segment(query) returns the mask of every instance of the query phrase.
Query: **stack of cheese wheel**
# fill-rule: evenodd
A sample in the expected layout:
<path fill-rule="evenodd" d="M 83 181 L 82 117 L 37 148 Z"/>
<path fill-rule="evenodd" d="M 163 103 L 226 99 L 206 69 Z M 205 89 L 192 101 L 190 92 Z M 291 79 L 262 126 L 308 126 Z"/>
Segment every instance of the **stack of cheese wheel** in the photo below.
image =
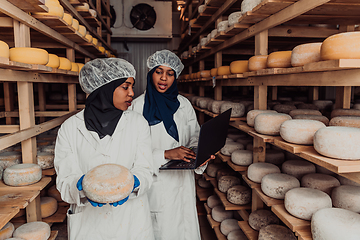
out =
<path fill-rule="evenodd" d="M 248 61 L 246 60 L 237 60 L 239 61 L 235 61 L 231 62 L 230 67 L 230 72 L 233 74 L 241 74 L 245 72 L 247 72 L 249 71 L 248 66 Z"/>
<path fill-rule="evenodd" d="M 241 180 L 238 177 L 234 176 L 223 176 L 219 178 L 218 183 L 218 190 L 221 192 L 226 193 L 229 188 L 236 185 L 240 185 L 241 184 Z"/>
<path fill-rule="evenodd" d="M 322 43 L 306 43 L 308 44 L 304 44 L 296 46 L 292 51 L 291 58 L 291 64 L 293 67 L 302 66 L 309 63 L 317 62 L 321 60 L 320 55 L 320 50 Z"/>
<path fill-rule="evenodd" d="M 4 183 L 11 186 L 23 186 L 32 184 L 38 182 L 42 177 L 42 171 L 40 166 L 36 164 L 33 164 L 27 163 L 25 164 L 17 164 L 9 167 L 5 169 L 3 176 Z"/>
<path fill-rule="evenodd" d="M 60 62 L 59 69 L 66 70 L 70 71 L 72 67 L 71 61 L 68 59 L 64 57 L 59 57 Z"/>
<path fill-rule="evenodd" d="M 279 52 L 274 52 L 269 54 L 267 60 L 267 68 L 284 68 L 291 67 L 291 55 L 292 51 L 277 51 Z"/>
<path fill-rule="evenodd" d="M 15 228 L 13 224 L 14 223 L 8 222 L 4 227 L 0 229 L 0 239 L 6 239 L 11 238 L 11 237 L 13 234 Z"/>
<path fill-rule="evenodd" d="M 287 174 L 281 173 L 272 173 L 264 176 L 261 181 L 261 189 L 264 194 L 272 198 L 279 199 L 284 199 L 285 197 L 286 192 L 294 188 L 296 188 L 300 187 L 300 183 L 298 179 L 293 176 Z"/>
<path fill-rule="evenodd" d="M 42 151 L 37 153 L 37 163 L 42 169 L 46 169 L 53 168 L 54 166 L 54 154 L 52 153 Z"/>
<path fill-rule="evenodd" d="M 14 231 L 13 236 L 15 238 L 20 238 L 26 240 L 34 240 L 32 239 L 41 240 L 47 240 L 50 236 L 51 231 L 50 227 L 47 223 L 38 221 L 36 222 L 32 222 L 24 224 L 19 227 Z"/>
<path fill-rule="evenodd" d="M 58 56 L 54 54 L 49 54 L 48 57 L 49 55 L 49 60 L 47 64 L 46 65 L 46 66 L 54 68 L 59 68 L 60 64 L 60 60 Z"/>
<path fill-rule="evenodd" d="M 339 116 L 332 118 L 329 123 L 329 126 L 340 126 L 353 127 L 360 128 L 360 116 Z"/>
<path fill-rule="evenodd" d="M 333 158 L 351 160 L 360 160 L 360 149 L 358 145 L 360 141 L 360 129 L 358 128 L 347 127 L 339 126 L 331 126 L 329 127 L 321 128 L 315 133 L 314 138 L 314 147 L 316 151 L 322 155 Z"/>
<path fill-rule="evenodd" d="M 280 131 L 280 128 L 281 124 L 287 120 L 290 120 L 291 118 L 288 114 L 280 113 L 259 113 L 255 118 L 254 124 L 254 128 L 258 133 L 268 135 L 279 135 Z"/>
<path fill-rule="evenodd" d="M 4 152 L 0 153 L 0 166 L 5 170 L 6 168 L 16 164 L 20 164 L 21 162 L 22 155 L 21 152 L 15 151 L 11 151 L 7 152 Z"/>
<path fill-rule="evenodd" d="M 221 199 L 216 195 L 212 195 L 207 198 L 207 203 L 206 203 L 208 207 L 212 209 L 213 208 L 219 205 L 222 205 Z"/>
<path fill-rule="evenodd" d="M 289 240 L 295 240 L 297 239 L 292 231 L 288 228 L 280 225 L 271 224 L 264 227 L 259 230 L 258 240 L 269 240 L 276 239 Z"/>
<path fill-rule="evenodd" d="M 322 60 L 345 59 L 360 59 L 360 50 L 359 46 L 360 38 L 360 32 L 354 31 L 356 32 L 349 32 L 332 35 L 324 40 L 321 46 L 321 50 L 320 52 Z"/>
<path fill-rule="evenodd" d="M 229 233 L 233 231 L 241 229 L 240 228 L 240 227 L 237 219 L 225 219 L 225 220 L 221 222 L 220 226 L 220 230 L 223 235 L 228 236 Z"/>
<path fill-rule="evenodd" d="M 220 113 L 222 113 L 226 111 L 231 108 L 232 108 L 231 113 L 231 117 L 242 117 L 245 113 L 245 107 L 244 105 L 240 103 L 230 102 L 229 101 L 224 103 L 220 106 Z"/>
<path fill-rule="evenodd" d="M 221 66 L 217 68 L 217 75 L 220 76 L 225 75 L 229 75 L 231 74 L 230 67 L 231 66 Z"/>
<path fill-rule="evenodd" d="M 66 24 L 71 26 L 73 23 L 73 18 L 70 14 L 66 13 L 64 13 L 63 18 L 63 19 L 66 23 Z"/>
<path fill-rule="evenodd" d="M 268 210 L 264 209 L 259 209 L 250 213 L 248 221 L 250 227 L 257 231 L 259 231 L 261 228 L 271 224 L 279 224 L 279 218 L 272 212 Z"/>
<path fill-rule="evenodd" d="M 45 5 L 48 9 L 48 12 L 39 12 L 35 13 L 38 15 L 42 15 L 57 16 L 61 18 L 63 18 L 64 13 L 64 9 L 63 8 L 60 4 L 58 0 L 45 0 Z"/>
<path fill-rule="evenodd" d="M 56 212 L 58 208 L 58 204 L 56 199 L 52 197 L 41 197 L 41 217 L 44 218 L 48 217 L 52 215 Z"/>
<path fill-rule="evenodd" d="M 119 201 L 127 197 L 132 192 L 134 184 L 134 177 L 128 169 L 123 166 L 116 164 L 102 164 L 92 169 L 86 173 L 83 179 L 83 190 L 85 194 L 90 200 L 101 203 L 111 203 Z"/>
<path fill-rule="evenodd" d="M 47 51 L 43 49 L 26 47 L 14 47 L 9 50 L 9 59 L 12 61 L 30 64 L 36 64 L 45 65 L 48 63 L 49 59 L 49 55 Z"/>
<path fill-rule="evenodd" d="M 249 71 L 255 71 L 267 68 L 267 61 L 268 55 L 255 55 L 257 56 L 252 56 L 248 61 L 248 67 Z"/>
<path fill-rule="evenodd" d="M 6 58 L 9 59 L 9 47 L 7 43 L 3 41 L 0 40 L 0 57 Z"/>
<path fill-rule="evenodd" d="M 301 180 L 301 186 L 304 187 L 316 189 L 320 190 L 330 195 L 333 188 L 340 186 L 340 183 L 338 179 L 330 175 L 319 173 L 311 173 L 304 175 Z"/>
<path fill-rule="evenodd" d="M 332 201 L 334 207 L 346 209 L 357 213 L 360 213 L 360 186 L 342 185 L 341 186 L 335 187 L 332 191 L 331 195 Z"/>
<path fill-rule="evenodd" d="M 336 109 L 331 112 L 331 118 L 333 118 L 339 116 L 360 116 L 360 110 L 356 109 Z"/>
<path fill-rule="evenodd" d="M 309 162 L 305 160 L 299 159 L 295 159 L 297 160 L 288 160 L 283 163 L 281 168 L 282 172 L 293 176 L 300 180 L 304 175 L 317 172 L 316 171 L 316 168 L 314 164 Z"/>
<path fill-rule="evenodd" d="M 268 174 L 275 173 L 280 173 L 280 169 L 276 165 L 269 163 L 259 162 L 258 162 L 251 164 L 248 168 L 247 173 L 247 177 L 252 181 L 256 183 L 261 183 L 262 178 L 266 175 Z"/>
<path fill-rule="evenodd" d="M 252 110 L 247 113 L 247 124 L 252 127 L 254 126 L 254 121 L 256 116 L 261 113 L 272 112 L 276 113 L 276 111 L 274 110 Z"/>

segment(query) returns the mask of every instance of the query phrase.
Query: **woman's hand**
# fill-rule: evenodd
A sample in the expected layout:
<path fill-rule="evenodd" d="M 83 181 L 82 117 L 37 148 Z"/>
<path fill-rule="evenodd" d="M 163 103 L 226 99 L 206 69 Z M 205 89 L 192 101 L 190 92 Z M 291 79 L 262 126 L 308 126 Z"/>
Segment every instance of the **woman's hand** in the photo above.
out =
<path fill-rule="evenodd" d="M 196 155 L 195 152 L 190 149 L 183 146 L 182 146 L 169 150 L 165 150 L 164 155 L 165 159 L 176 160 L 182 160 L 186 162 L 190 162 L 191 161 L 190 159 L 194 160 L 196 159 Z"/>

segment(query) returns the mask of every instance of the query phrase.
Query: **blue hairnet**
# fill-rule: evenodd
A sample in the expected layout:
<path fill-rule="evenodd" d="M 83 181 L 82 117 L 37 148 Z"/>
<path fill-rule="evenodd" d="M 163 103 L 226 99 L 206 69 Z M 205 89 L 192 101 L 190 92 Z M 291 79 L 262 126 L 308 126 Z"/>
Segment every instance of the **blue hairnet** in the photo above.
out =
<path fill-rule="evenodd" d="M 154 68 L 155 67 L 162 65 L 168 67 L 169 67 L 175 71 L 176 75 L 176 77 L 179 77 L 184 67 L 184 66 L 178 56 L 172 52 L 168 50 L 162 50 L 156 52 L 147 59 L 147 65 L 150 70 Z"/>

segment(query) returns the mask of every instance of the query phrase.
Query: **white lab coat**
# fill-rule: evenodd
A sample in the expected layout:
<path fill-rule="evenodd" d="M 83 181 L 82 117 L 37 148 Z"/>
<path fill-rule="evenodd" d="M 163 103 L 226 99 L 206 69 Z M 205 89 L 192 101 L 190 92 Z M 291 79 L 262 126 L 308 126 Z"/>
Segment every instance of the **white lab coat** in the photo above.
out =
<path fill-rule="evenodd" d="M 141 115 L 132 111 L 124 111 L 120 120 L 112 136 L 107 136 L 100 140 L 96 132 L 87 131 L 84 120 L 84 110 L 64 121 L 59 131 L 56 142 L 54 163 L 57 175 L 56 185 L 61 194 L 62 199 L 71 205 L 68 214 L 68 234 L 70 240 L 117 240 L 121 239 L 132 240 L 154 239 L 148 200 L 146 193 L 152 184 L 153 166 L 151 151 L 151 141 L 148 123 Z M 83 192 L 78 191 L 76 184 L 80 177 L 94 167 L 106 163 L 116 163 L 124 166 L 130 170 L 132 174 L 136 175 L 140 181 L 139 189 L 131 193 L 128 201 L 120 206 L 114 207 L 108 204 L 102 207 L 94 207 L 87 201 Z"/>
<path fill-rule="evenodd" d="M 176 123 L 179 135 L 179 142 L 173 139 L 166 131 L 163 122 L 150 127 L 152 142 L 153 156 L 155 172 L 153 185 L 148 193 L 155 237 L 158 240 L 200 240 L 200 232 L 197 214 L 196 203 L 196 193 L 195 186 L 194 171 L 190 170 L 166 170 L 158 171 L 159 167 L 169 161 L 164 158 L 164 151 L 181 146 L 190 147 L 197 145 L 200 128 L 196 116 L 195 112 L 191 104 L 185 97 L 178 95 L 180 106 L 174 115 L 174 120 Z M 132 108 L 135 112 L 143 113 L 144 99 L 144 94 L 143 94 L 133 101 Z M 195 171 L 200 174 L 204 171 L 205 167 L 200 167 Z"/>

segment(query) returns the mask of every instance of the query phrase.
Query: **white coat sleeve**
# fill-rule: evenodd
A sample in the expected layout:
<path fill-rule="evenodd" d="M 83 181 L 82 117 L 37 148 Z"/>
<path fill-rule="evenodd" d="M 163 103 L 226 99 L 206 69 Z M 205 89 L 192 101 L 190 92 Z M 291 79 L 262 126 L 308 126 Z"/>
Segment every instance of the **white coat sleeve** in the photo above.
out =
<path fill-rule="evenodd" d="M 57 175 L 56 182 L 56 186 L 61 195 L 62 200 L 70 204 L 75 204 L 79 206 L 83 206 L 85 204 L 81 202 L 81 198 L 86 198 L 83 192 L 78 190 L 76 186 L 78 179 L 84 174 L 81 170 L 79 165 L 78 160 L 72 146 L 75 146 L 69 133 L 73 132 L 73 130 L 68 128 L 72 125 L 64 123 L 61 127 L 58 132 L 55 148 L 55 152 L 54 165 Z"/>

